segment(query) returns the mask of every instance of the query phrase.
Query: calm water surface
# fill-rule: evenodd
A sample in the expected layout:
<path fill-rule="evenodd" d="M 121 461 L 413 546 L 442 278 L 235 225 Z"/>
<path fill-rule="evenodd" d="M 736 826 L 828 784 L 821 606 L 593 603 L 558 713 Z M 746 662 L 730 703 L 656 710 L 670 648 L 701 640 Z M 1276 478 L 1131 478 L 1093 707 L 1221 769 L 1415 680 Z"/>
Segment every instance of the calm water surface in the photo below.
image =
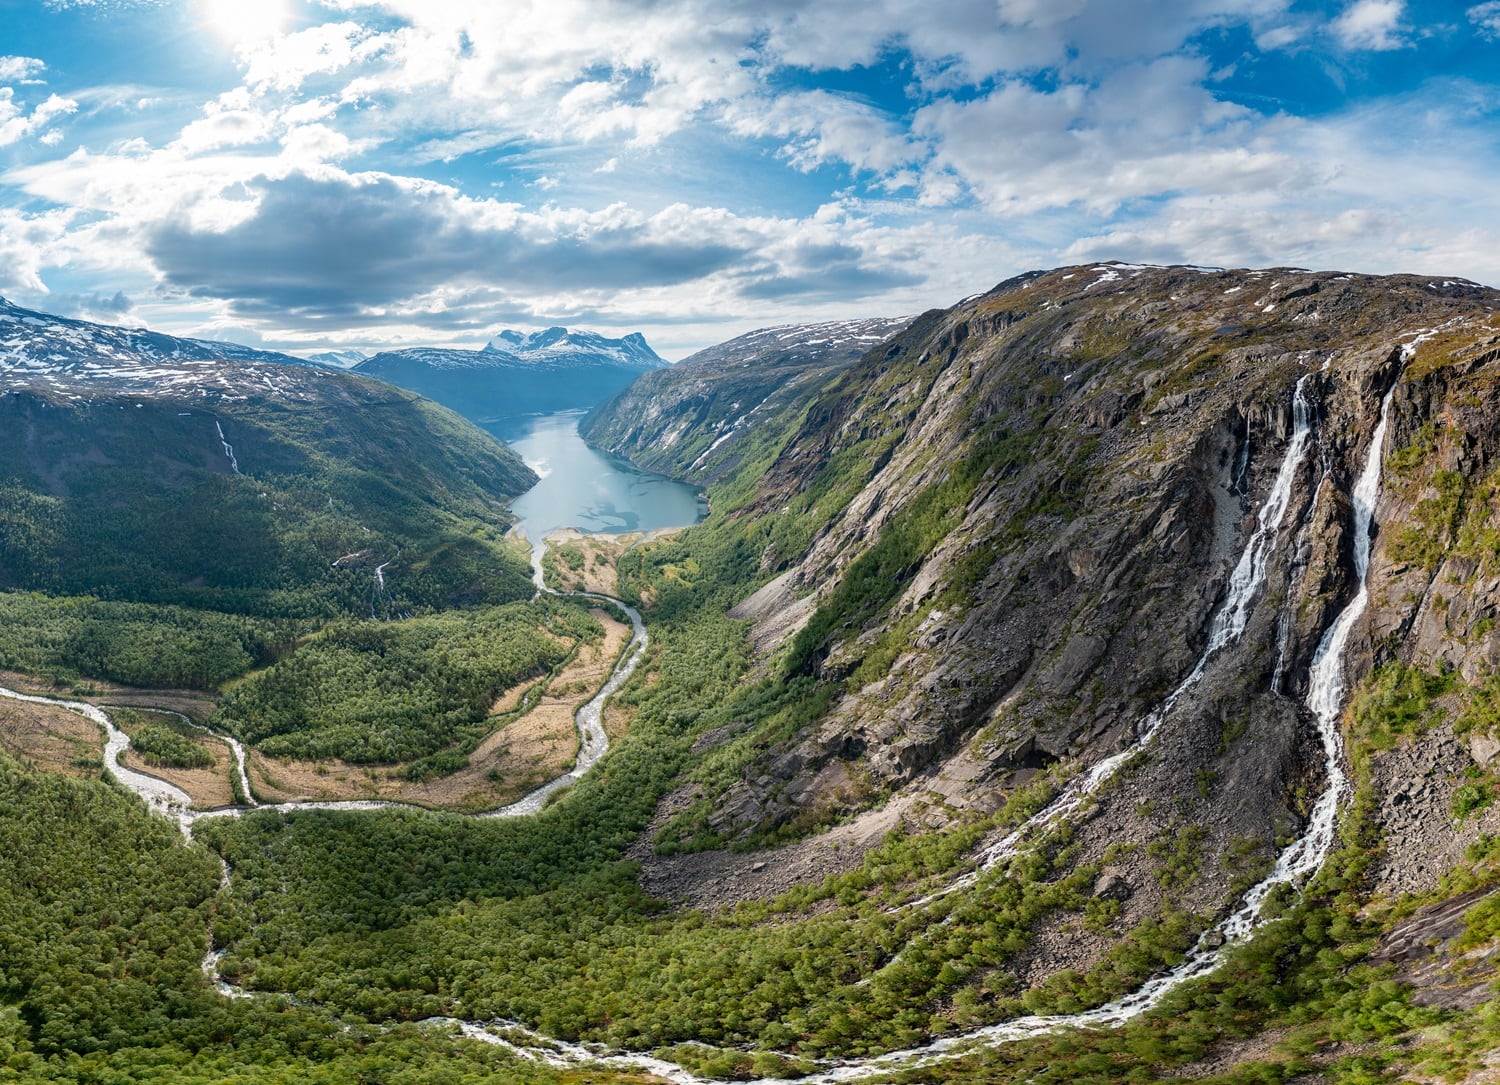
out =
<path fill-rule="evenodd" d="M 588 447 L 577 432 L 582 411 L 568 411 L 535 417 L 493 432 L 508 443 L 541 478 L 533 488 L 514 501 L 511 507 L 528 539 L 535 541 L 551 531 L 570 526 L 586 532 L 622 533 L 693 525 L 708 511 L 698 489 L 637 468 L 626 461 Z"/>

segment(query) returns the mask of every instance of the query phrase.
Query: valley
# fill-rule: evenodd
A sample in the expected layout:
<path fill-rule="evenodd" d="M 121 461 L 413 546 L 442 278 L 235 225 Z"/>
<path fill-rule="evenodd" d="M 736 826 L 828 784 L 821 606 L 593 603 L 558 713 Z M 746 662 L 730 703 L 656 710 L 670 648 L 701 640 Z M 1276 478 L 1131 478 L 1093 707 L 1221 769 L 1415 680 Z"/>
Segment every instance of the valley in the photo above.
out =
<path fill-rule="evenodd" d="M 581 431 L 595 445 L 707 493 L 707 518 L 678 532 L 555 536 L 528 559 L 551 592 L 505 533 L 524 512 L 522 460 L 452 414 L 359 378 L 292 366 L 264 401 L 233 398 L 260 378 L 226 359 L 207 393 L 236 465 L 181 399 L 145 400 L 72 374 L 4 397 L 19 424 L 5 431 L 0 658 L 27 699 L 0 701 L 0 803 L 29 841 L 6 854 L 3 1062 L 18 1080 L 258 1080 L 649 1081 L 1288 1081 L 1479 1080 L 1500 1039 L 1491 991 L 1500 864 L 1496 750 L 1500 294 L 1456 280 L 1108 264 L 1034 273 L 916 319 L 768 329 L 644 377 L 588 414 Z M 93 733 L 47 699 L 117 705 L 139 747 L 116 773 Z M 236 816 L 185 815 L 186 838 L 111 781 L 170 803 L 235 807 Z M 226 744 L 150 709 L 177 710 L 246 745 L 250 795 L 239 794 Z M 167 534 L 150 525 L 155 503 L 215 509 Z M 252 997 L 220 998 L 216 976 Z"/>

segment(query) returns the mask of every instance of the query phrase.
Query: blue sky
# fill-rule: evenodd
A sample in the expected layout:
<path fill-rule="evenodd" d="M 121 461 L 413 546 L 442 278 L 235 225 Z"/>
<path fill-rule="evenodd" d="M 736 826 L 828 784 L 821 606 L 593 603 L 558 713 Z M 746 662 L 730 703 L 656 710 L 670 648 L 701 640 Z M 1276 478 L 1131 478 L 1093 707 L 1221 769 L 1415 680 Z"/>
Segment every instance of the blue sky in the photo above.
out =
<path fill-rule="evenodd" d="M 501 327 L 582 326 L 615 333 L 640 330 L 669 358 L 764 324 L 913 312 L 950 303 L 1025 269 L 1099 260 L 1425 272 L 1500 284 L 1500 2 L 1224 0 L 507 0 L 503 3 L 331 0 L 0 0 L 0 295 L 47 311 L 301 351 L 425 344 L 479 345 Z"/>

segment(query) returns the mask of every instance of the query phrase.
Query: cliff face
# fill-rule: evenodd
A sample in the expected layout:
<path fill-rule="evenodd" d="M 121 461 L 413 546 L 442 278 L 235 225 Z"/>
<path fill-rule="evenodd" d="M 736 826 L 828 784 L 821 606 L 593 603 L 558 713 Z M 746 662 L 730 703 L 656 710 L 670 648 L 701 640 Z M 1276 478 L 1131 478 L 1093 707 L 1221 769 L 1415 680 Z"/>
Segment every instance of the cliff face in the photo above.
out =
<path fill-rule="evenodd" d="M 1500 596 L 1496 467 L 1500 449 L 1498 293 L 1463 282 L 1278 270 L 1227 272 L 1103 265 L 1025 276 L 945 312 L 926 315 L 760 430 L 768 455 L 735 516 L 767 525 L 760 565 L 767 582 L 732 613 L 751 620 L 763 667 L 814 676 L 838 692 L 816 723 L 760 749 L 739 776 L 667 823 L 662 838 L 690 847 L 843 818 L 893 795 L 920 802 L 928 821 L 991 808 L 1056 761 L 1085 767 L 1132 743 L 1147 718 L 1203 657 L 1210 626 L 1278 473 L 1291 472 L 1285 511 L 1268 526 L 1264 587 L 1249 600 L 1243 635 L 1206 659 L 1202 678 L 1171 705 L 1151 754 L 1099 816 L 1117 840 L 1161 835 L 1165 803 L 1180 821 L 1206 826 L 1205 854 L 1223 857 L 1239 838 L 1268 842 L 1299 825 L 1322 768 L 1301 698 L 1313 654 L 1332 619 L 1354 593 L 1351 493 L 1387 390 L 1394 390 L 1370 574 L 1371 605 L 1349 642 L 1353 680 L 1392 660 L 1480 683 L 1498 663 L 1493 627 Z M 660 422 L 610 446 L 655 465 L 672 456 L 674 426 Z M 1298 381 L 1311 411 L 1307 454 L 1289 462 Z M 667 402 L 686 371 L 655 374 Z M 688 398 L 711 400 L 713 379 L 701 380 Z"/>

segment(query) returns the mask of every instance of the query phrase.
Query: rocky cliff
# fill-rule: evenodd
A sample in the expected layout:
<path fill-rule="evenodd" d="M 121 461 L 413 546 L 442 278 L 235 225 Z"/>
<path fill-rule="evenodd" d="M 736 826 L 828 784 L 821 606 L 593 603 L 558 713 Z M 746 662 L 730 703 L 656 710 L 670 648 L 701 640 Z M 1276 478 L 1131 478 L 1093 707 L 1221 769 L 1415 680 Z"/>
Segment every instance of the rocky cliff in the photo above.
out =
<path fill-rule="evenodd" d="M 994 809 L 1041 774 L 1062 780 L 1135 742 L 1149 718 L 1202 660 L 1202 677 L 1170 704 L 1156 737 L 1078 831 L 1087 855 L 1191 826 L 1205 873 L 1192 905 L 1217 909 L 1238 867 L 1302 826 L 1324 773 L 1303 695 L 1312 658 L 1332 619 L 1356 591 L 1350 496 L 1386 392 L 1393 389 L 1369 581 L 1372 603 L 1350 638 L 1350 678 L 1393 664 L 1482 684 L 1498 662 L 1494 624 L 1500 589 L 1495 476 L 1500 434 L 1493 383 L 1500 375 L 1499 293 L 1461 281 L 1297 271 L 1211 271 L 1107 264 L 1023 276 L 945 312 L 926 314 L 768 425 L 760 440 L 777 451 L 758 465 L 736 518 L 759 547 L 760 587 L 731 613 L 751 622 L 763 673 L 812 676 L 830 695 L 826 712 L 793 734 L 722 736 L 743 746 L 744 767 L 728 778 L 707 773 L 677 794 L 657 838 L 677 850 L 771 841 L 890 803 L 928 825 Z M 1205 656 L 1208 633 L 1279 472 L 1291 478 L 1285 509 L 1266 529 L 1264 586 L 1247 601 L 1244 632 L 1230 647 Z M 595 423 L 615 447 L 653 464 L 681 461 L 672 434 L 695 432 L 691 410 L 649 440 Z M 1424 768 L 1440 778 L 1424 800 L 1442 818 L 1470 763 L 1466 756 Z M 706 383 L 681 370 L 658 375 L 657 402 L 703 403 Z M 1298 381 L 1310 411 L 1307 454 L 1289 461 Z M 670 861 L 647 873 L 670 890 Z M 1417 845 L 1462 850 L 1450 836 Z"/>

